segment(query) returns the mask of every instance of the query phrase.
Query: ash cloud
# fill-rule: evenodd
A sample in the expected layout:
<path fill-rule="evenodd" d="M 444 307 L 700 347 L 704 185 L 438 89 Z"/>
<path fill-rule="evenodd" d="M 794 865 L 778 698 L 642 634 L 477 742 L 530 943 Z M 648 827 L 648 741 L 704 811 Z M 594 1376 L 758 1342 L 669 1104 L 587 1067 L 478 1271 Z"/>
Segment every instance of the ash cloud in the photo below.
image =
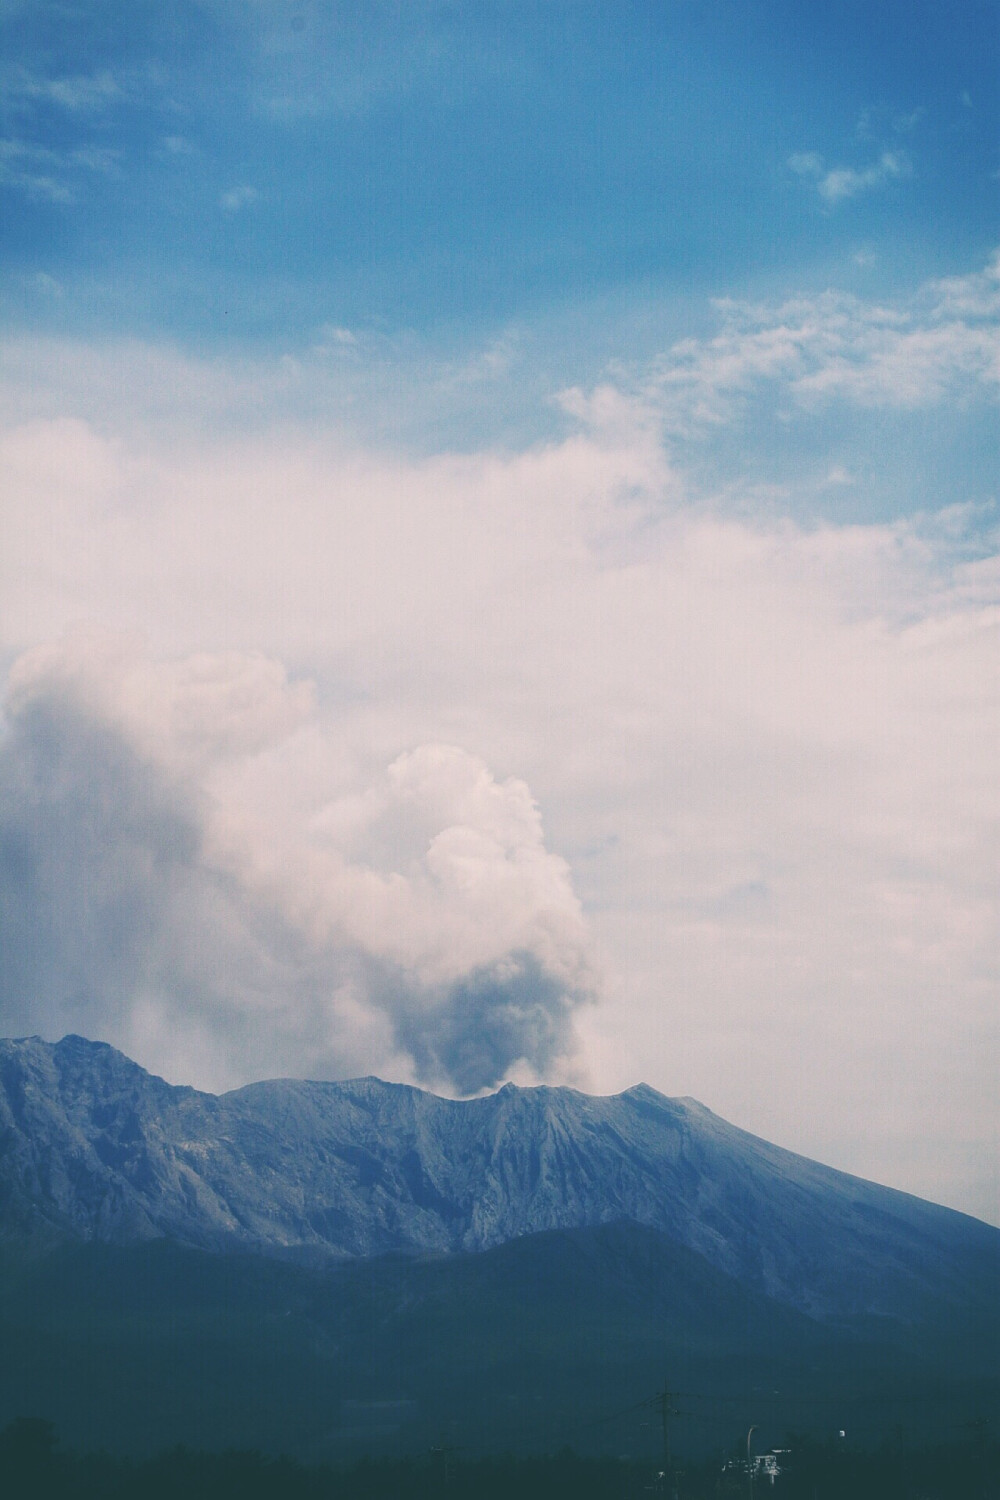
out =
<path fill-rule="evenodd" d="M 156 664 L 129 643 L 82 637 L 31 652 L 16 663 L 9 680 L 6 729 L 0 744 L 0 1027 L 7 1033 L 76 1031 L 111 1041 L 167 1076 L 217 1089 L 278 1072 L 334 1077 L 375 1070 L 471 1094 L 515 1073 L 539 1078 L 563 1067 L 574 1051 L 573 1012 L 594 993 L 584 927 L 565 864 L 545 848 L 538 811 L 524 782 L 498 782 L 480 760 L 455 746 L 427 745 L 401 755 L 367 787 L 342 786 L 323 804 L 295 814 L 276 792 L 289 774 L 282 753 L 301 727 L 323 734 L 311 693 L 263 658 L 227 655 Z M 246 768 L 255 769 L 258 796 L 247 806 Z M 276 795 L 258 795 L 270 775 Z"/>
<path fill-rule="evenodd" d="M 152 1066 L 183 1075 L 186 1066 L 199 1062 L 203 1081 L 234 1082 L 264 1059 L 271 1044 L 288 1062 L 310 1040 L 309 1009 L 301 1003 L 317 975 L 310 973 L 301 942 L 276 908 L 215 860 L 208 845 L 207 810 L 195 787 L 146 757 L 119 726 L 102 721 L 93 708 L 53 690 L 18 710 L 0 750 L 0 940 L 4 955 L 0 991 L 2 1026 L 6 1033 L 40 1032 L 53 1038 L 71 1030 L 115 1042 Z M 273 996 L 275 1010 L 271 1037 L 264 1017 Z M 289 1010 L 299 1001 L 298 1013 L 290 1029 Z M 334 965 L 328 959 L 326 981 L 332 983 Z"/>
<path fill-rule="evenodd" d="M 202 838 L 193 809 L 110 728 L 96 721 L 78 706 L 54 696 L 31 704 L 18 716 L 0 752 L 0 912 L 4 960 L 0 977 L 5 1028 L 61 1027 L 83 1030 L 96 1024 L 116 1025 L 129 998 L 147 982 L 158 933 L 169 920 L 179 887 L 197 871 Z"/>
<path fill-rule="evenodd" d="M 497 963 L 475 969 L 452 984 L 433 1009 L 430 1020 L 404 1011 L 396 1016 L 397 1034 L 415 1061 L 421 1076 L 450 1079 L 461 1094 L 472 1094 L 503 1079 L 520 1059 L 530 1060 L 538 1074 L 544 1074 L 571 1048 L 574 996 L 564 981 L 547 970 L 533 953 L 525 951 L 512 953 Z"/>

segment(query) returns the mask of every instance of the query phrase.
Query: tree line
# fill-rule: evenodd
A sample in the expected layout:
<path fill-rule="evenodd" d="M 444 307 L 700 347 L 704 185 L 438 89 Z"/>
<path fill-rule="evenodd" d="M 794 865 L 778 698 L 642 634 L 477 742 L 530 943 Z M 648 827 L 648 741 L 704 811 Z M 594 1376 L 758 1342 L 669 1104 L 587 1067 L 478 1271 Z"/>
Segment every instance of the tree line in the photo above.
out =
<path fill-rule="evenodd" d="M 647 1463 L 579 1455 L 568 1449 L 554 1456 L 499 1456 L 475 1459 L 443 1445 L 415 1458 L 362 1460 L 344 1469 L 249 1451 L 215 1453 L 177 1448 L 142 1460 L 105 1453 L 78 1453 L 60 1448 L 52 1424 L 37 1418 L 20 1418 L 0 1432 L 0 1494 L 7 1500 L 516 1500 L 685 1500 L 723 1500 L 727 1497 L 784 1500 L 1000 1500 L 1000 1448 L 980 1430 L 969 1440 L 909 1452 L 891 1444 L 874 1451 L 847 1451 L 841 1446 L 790 1435 L 777 1478 L 752 1477 L 738 1457 L 717 1456 L 696 1464 L 681 1464 L 668 1475 Z"/>

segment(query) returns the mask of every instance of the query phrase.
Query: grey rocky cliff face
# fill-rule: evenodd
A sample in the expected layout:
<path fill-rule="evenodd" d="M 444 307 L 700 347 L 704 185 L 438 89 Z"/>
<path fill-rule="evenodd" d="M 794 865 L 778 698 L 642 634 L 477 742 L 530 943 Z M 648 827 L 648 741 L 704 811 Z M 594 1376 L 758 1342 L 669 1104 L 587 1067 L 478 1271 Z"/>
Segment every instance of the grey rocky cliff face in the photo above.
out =
<path fill-rule="evenodd" d="M 971 1302 L 996 1270 L 1000 1233 L 972 1219 L 818 1165 L 737 1130 L 694 1101 L 666 1099 L 644 1084 L 613 1097 L 592 1097 L 569 1089 L 505 1087 L 490 1097 L 460 1102 L 371 1078 L 335 1084 L 281 1080 L 254 1084 L 219 1097 L 164 1083 L 104 1044 L 69 1036 L 53 1046 L 36 1038 L 0 1042 L 0 1224 L 7 1236 L 50 1235 L 125 1243 L 162 1236 L 205 1249 L 366 1256 L 387 1252 L 476 1252 L 537 1231 L 629 1221 L 664 1231 L 742 1282 L 814 1315 L 909 1314 L 925 1295 Z"/>

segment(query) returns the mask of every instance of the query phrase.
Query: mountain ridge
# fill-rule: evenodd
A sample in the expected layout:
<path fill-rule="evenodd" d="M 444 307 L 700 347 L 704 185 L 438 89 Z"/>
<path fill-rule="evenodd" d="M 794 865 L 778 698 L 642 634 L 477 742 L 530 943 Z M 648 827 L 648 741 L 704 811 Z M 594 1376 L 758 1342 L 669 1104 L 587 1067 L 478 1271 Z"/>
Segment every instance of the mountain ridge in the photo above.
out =
<path fill-rule="evenodd" d="M 608 1097 L 548 1086 L 525 1089 L 512 1085 L 473 1100 L 453 1100 L 371 1077 L 334 1083 L 284 1079 L 260 1081 L 218 1096 L 166 1083 L 109 1045 L 71 1035 L 54 1044 L 35 1038 L 0 1040 L 0 1227 L 8 1239 L 37 1237 L 128 1244 L 161 1237 L 206 1250 L 253 1249 L 270 1255 L 363 1258 L 391 1251 L 455 1254 L 482 1251 L 540 1231 L 632 1222 L 665 1233 L 741 1283 L 808 1315 L 828 1319 L 876 1316 L 920 1320 L 929 1306 L 967 1308 L 996 1300 L 1000 1232 L 972 1217 L 837 1171 L 741 1131 L 693 1099 L 668 1099 L 644 1083 Z"/>

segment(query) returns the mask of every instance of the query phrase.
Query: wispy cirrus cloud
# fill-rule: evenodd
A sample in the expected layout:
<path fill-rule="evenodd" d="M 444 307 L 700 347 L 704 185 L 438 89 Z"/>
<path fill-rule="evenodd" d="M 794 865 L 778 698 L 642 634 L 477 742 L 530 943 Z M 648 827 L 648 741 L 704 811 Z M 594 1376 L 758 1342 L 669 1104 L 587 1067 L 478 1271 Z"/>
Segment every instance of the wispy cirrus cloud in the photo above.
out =
<path fill-rule="evenodd" d="M 63 175 L 61 163 L 55 153 L 19 140 L 2 140 L 0 144 L 0 184 L 19 192 L 31 200 L 68 204 L 75 201 L 75 195 Z"/>
<path fill-rule="evenodd" d="M 714 303 L 722 328 L 712 337 L 680 340 L 644 372 L 632 374 L 623 384 L 659 415 L 667 430 L 690 436 L 738 419 L 748 400 L 765 390 L 805 408 L 836 400 L 863 406 L 914 410 L 953 397 L 994 399 L 1000 387 L 1000 252 L 980 271 L 966 276 L 930 281 L 911 298 L 888 303 L 871 303 L 848 293 L 832 290 L 773 303 L 754 303 L 725 299 Z"/>
<path fill-rule="evenodd" d="M 51 105 L 73 114 L 91 114 L 101 112 L 124 95 L 121 83 L 109 70 L 103 70 L 88 75 L 46 76 L 21 68 L 8 68 L 3 71 L 3 91 L 8 107 L 20 105 Z"/>
<path fill-rule="evenodd" d="M 32 200 L 68 204 L 76 201 L 87 174 L 110 176 L 118 170 L 119 153 L 111 149 L 88 145 L 62 150 L 58 150 L 20 139 L 0 139 L 0 184 L 20 192 Z"/>

